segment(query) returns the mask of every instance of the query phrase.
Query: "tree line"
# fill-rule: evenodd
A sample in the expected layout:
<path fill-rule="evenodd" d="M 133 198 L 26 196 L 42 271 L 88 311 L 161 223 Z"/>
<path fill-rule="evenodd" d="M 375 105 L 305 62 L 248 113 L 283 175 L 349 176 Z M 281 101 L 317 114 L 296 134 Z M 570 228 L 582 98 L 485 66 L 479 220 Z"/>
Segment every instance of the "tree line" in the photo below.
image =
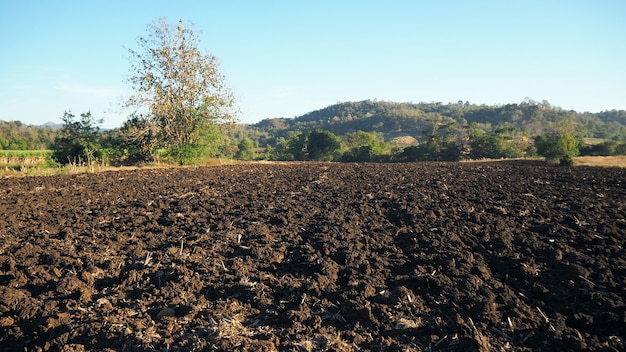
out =
<path fill-rule="evenodd" d="M 56 129 L 52 127 L 44 126 L 27 125 L 19 121 L 0 121 L 0 150 L 41 150 L 50 149 L 56 135 Z"/>
<path fill-rule="evenodd" d="M 530 139 L 512 128 L 491 130 L 487 132 L 477 128 L 472 124 L 461 129 L 451 125 L 445 125 L 425 133 L 422 143 L 403 147 L 385 142 L 379 135 L 362 131 L 350 133 L 340 137 L 328 131 L 316 130 L 304 133 L 290 133 L 288 137 L 279 137 L 276 146 L 267 148 L 265 158 L 272 160 L 306 160 L 356 162 L 403 162 L 426 161 L 459 161 L 465 159 L 495 159 L 543 156 L 550 164 L 573 165 L 573 158 L 585 152 L 592 156 L 594 151 L 608 151 L 613 154 L 599 152 L 594 155 L 605 155 L 626 154 L 626 144 L 609 141 L 591 146 L 585 146 L 582 138 L 570 121 L 562 120 L 554 124 L 548 133 Z"/>
<path fill-rule="evenodd" d="M 571 164 L 572 158 L 578 155 L 626 155 L 626 142 L 608 140 L 593 144 L 585 144 L 583 131 L 569 120 L 560 120 L 550 125 L 543 134 L 532 137 L 525 132 L 513 127 L 486 129 L 481 124 L 474 122 L 461 127 L 457 123 L 432 120 L 428 128 L 409 145 L 403 145 L 394 140 L 386 141 L 382 133 L 358 131 L 337 135 L 327 130 L 317 129 L 310 131 L 291 131 L 276 139 L 274 144 L 258 147 L 262 136 L 256 130 L 240 125 L 215 125 L 212 130 L 205 131 L 204 140 L 190 147 L 188 151 L 171 150 L 155 141 L 151 144 L 137 143 L 135 125 L 138 121 L 132 121 L 118 129 L 102 131 L 98 126 L 102 123 L 88 112 L 77 116 L 70 112 L 64 112 L 62 127 L 52 132 L 47 128 L 11 123 L 32 131 L 29 135 L 38 136 L 38 130 L 43 130 L 45 135 L 55 137 L 47 140 L 47 148 L 53 150 L 54 160 L 60 164 L 88 164 L 99 163 L 111 165 L 133 164 L 160 160 L 192 165 L 203 157 L 219 157 L 243 160 L 277 160 L 361 162 L 457 161 L 465 159 L 499 159 L 544 156 L 550 163 Z"/>

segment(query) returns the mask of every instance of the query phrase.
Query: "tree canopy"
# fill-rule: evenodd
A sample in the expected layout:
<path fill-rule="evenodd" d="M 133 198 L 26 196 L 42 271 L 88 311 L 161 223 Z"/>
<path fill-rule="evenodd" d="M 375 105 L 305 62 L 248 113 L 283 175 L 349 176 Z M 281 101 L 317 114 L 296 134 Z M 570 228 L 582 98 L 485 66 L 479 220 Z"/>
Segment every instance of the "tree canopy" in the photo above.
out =
<path fill-rule="evenodd" d="M 381 134 L 385 141 L 404 136 L 415 136 L 422 141 L 426 139 L 423 132 L 432 129 L 434 122 L 444 125 L 455 121 L 460 128 L 474 123 L 476 128 L 488 131 L 499 129 L 513 128 L 530 136 L 540 135 L 549 132 L 551 124 L 561 120 L 572 121 L 585 131 L 585 137 L 619 140 L 626 140 L 626 111 L 616 110 L 593 113 L 568 110 L 553 106 L 548 101 L 536 102 L 528 98 L 518 104 L 492 105 L 479 105 L 462 102 L 444 104 L 435 102 L 405 103 L 367 100 L 363 101 L 338 103 L 291 119 L 281 118 L 266 119 L 250 126 L 269 135 L 266 143 L 273 144 L 274 138 L 283 137 L 287 131 L 300 131 L 305 132 L 317 129 L 327 130 L 339 136 L 359 131 Z"/>
<path fill-rule="evenodd" d="M 144 153 L 156 146 L 154 140 L 172 152 L 182 164 L 188 157 L 195 154 L 209 142 L 204 139 L 215 124 L 234 120 L 233 108 L 234 100 L 232 93 L 225 85 L 225 78 L 219 71 L 219 65 L 216 57 L 199 49 L 199 38 L 192 28 L 181 21 L 175 26 L 171 25 L 164 19 L 159 19 L 148 26 L 148 35 L 138 39 L 138 49 L 130 49 L 131 59 L 131 75 L 129 79 L 135 93 L 126 101 L 126 106 L 134 109 L 125 127 L 128 134 L 128 139 L 140 145 Z"/>
<path fill-rule="evenodd" d="M 535 144 L 539 155 L 544 156 L 549 163 L 558 163 L 562 165 L 573 165 L 573 158 L 579 154 L 579 149 L 582 143 L 580 135 L 577 135 L 574 124 L 569 121 L 563 120 L 556 123 L 552 126 L 552 131 L 543 135 L 539 136 L 535 139 Z"/>
<path fill-rule="evenodd" d="M 96 159 L 100 157 L 99 133 L 100 129 L 99 125 L 102 123 L 102 119 L 97 119 L 92 116 L 91 112 L 82 113 L 79 120 L 71 111 L 65 111 L 62 119 L 64 123 L 62 128 L 57 133 L 53 147 L 54 151 L 53 157 L 61 164 L 79 164 L 84 163 L 91 165 Z"/>

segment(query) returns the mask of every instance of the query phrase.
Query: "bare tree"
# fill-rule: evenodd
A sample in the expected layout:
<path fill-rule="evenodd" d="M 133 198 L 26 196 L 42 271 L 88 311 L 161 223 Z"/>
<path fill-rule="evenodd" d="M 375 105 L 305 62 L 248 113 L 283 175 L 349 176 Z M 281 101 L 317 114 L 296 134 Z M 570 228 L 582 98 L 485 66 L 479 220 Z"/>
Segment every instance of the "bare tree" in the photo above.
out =
<path fill-rule="evenodd" d="M 128 81 L 133 85 L 134 95 L 126 101 L 126 106 L 135 109 L 128 122 L 136 128 L 129 128 L 133 133 L 127 136 L 131 140 L 135 137 L 137 142 L 145 141 L 146 136 L 154 136 L 163 146 L 180 152 L 186 150 L 204 142 L 205 131 L 220 123 L 234 121 L 234 99 L 232 93 L 224 84 L 225 78 L 219 71 L 218 60 L 214 55 L 202 53 L 198 48 L 199 38 L 192 28 L 185 25 L 181 19 L 175 27 L 171 25 L 163 18 L 148 25 L 148 36 L 138 38 L 138 50 L 130 49 L 131 59 L 131 75 Z M 179 160 L 182 164 L 185 156 L 181 153 Z"/>

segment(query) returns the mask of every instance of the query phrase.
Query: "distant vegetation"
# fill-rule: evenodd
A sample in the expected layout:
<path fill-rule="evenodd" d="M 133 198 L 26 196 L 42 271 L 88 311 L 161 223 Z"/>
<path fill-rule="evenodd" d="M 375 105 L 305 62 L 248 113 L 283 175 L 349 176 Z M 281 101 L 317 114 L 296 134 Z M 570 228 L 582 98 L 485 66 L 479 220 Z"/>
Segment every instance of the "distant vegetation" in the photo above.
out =
<path fill-rule="evenodd" d="M 339 137 L 343 143 L 343 150 L 337 151 L 334 160 L 349 161 L 423 161 L 427 160 L 454 161 L 463 159 L 512 158 L 542 156 L 552 163 L 570 164 L 572 158 L 580 154 L 591 155 L 613 155 L 626 153 L 626 111 L 616 110 L 597 113 L 582 113 L 551 106 L 547 101 L 537 102 L 527 98 L 519 104 L 509 104 L 501 106 L 474 105 L 467 102 L 445 104 L 439 103 L 400 103 L 368 100 L 359 102 L 340 103 L 291 119 L 281 118 L 267 119 L 247 127 L 259 145 L 269 145 L 269 158 L 281 160 L 308 160 L 306 154 L 297 153 L 304 136 L 312 131 L 325 131 Z M 586 137 L 601 141 L 593 145 L 584 144 Z M 368 136 L 355 145 L 354 134 Z"/>
<path fill-rule="evenodd" d="M 129 79 L 134 93 L 122 106 L 129 109 L 128 118 L 119 129 L 104 131 L 100 129 L 101 119 L 87 111 L 77 117 L 68 109 L 61 118 L 64 124 L 58 128 L 29 126 L 17 121 L 0 123 L 0 150 L 52 150 L 44 159 L 46 165 L 85 167 L 147 163 L 203 164 L 209 158 L 248 160 L 303 160 L 363 162 L 459 161 L 464 159 L 544 157 L 548 163 L 571 165 L 578 154 L 605 155 L 626 154 L 626 111 L 614 110 L 597 113 L 579 112 L 554 107 L 547 101 L 538 102 L 528 98 L 520 103 L 499 106 L 477 105 L 461 101 L 454 103 L 401 103 L 371 100 L 340 103 L 294 118 L 272 118 L 250 125 L 235 124 L 235 97 L 225 85 L 225 77 L 220 73 L 217 57 L 199 50 L 199 38 L 192 27 L 180 21 L 175 26 L 160 18 L 147 26 L 148 34 L 137 39 L 137 49 L 129 49 L 131 62 Z M 37 154 L 30 157 L 6 157 L 4 165 L 21 161 L 41 164 Z M 585 143 L 591 137 L 595 143 Z"/>
<path fill-rule="evenodd" d="M 60 127 L 23 125 L 20 121 L 0 122 L 0 150 L 28 150 L 31 156 L 6 156 L 3 163 L 19 169 L 23 163 L 51 165 L 92 168 L 99 166 L 153 163 L 201 164 L 212 158 L 247 160 L 302 160 L 362 162 L 458 161 L 466 159 L 544 157 L 548 163 L 570 165 L 579 154 L 612 155 L 626 154 L 626 110 L 616 110 L 593 113 L 561 109 L 545 101 L 538 102 L 528 98 L 520 103 L 499 106 L 477 105 L 461 101 L 454 103 L 402 103 L 370 100 L 340 103 L 294 118 L 270 118 L 248 126 L 235 123 L 236 107 L 233 94 L 226 86 L 216 57 L 199 49 L 199 39 L 192 26 L 180 21 L 173 26 L 163 18 L 148 25 L 146 35 L 137 39 L 137 48 L 130 48 L 130 73 L 128 80 L 135 92 L 121 105 L 129 110 L 127 119 L 120 128 L 106 131 L 100 129 L 101 119 L 88 111 L 76 116 L 68 109 L 61 118 L 63 123 Z M 43 157 L 33 151 L 52 150 Z M 592 138 L 594 143 L 584 143 Z"/>
<path fill-rule="evenodd" d="M 610 140 L 626 140 L 626 110 L 615 110 L 596 113 L 582 113 L 551 106 L 547 101 L 537 102 L 527 99 L 519 104 L 509 104 L 501 106 L 476 105 L 461 101 L 449 104 L 437 103 L 402 103 L 365 100 L 367 101 L 339 103 L 292 119 L 282 118 L 267 119 L 250 126 L 263 132 L 267 140 L 260 141 L 272 144 L 272 138 L 283 137 L 291 131 L 309 131 L 317 129 L 326 130 L 340 136 L 350 132 L 362 131 L 378 133 L 387 141 L 403 136 L 413 136 L 423 141 L 424 134 L 439 126 L 454 124 L 460 128 L 472 125 L 474 129 L 489 131 L 504 129 L 514 130 L 529 136 L 541 135 L 550 129 L 551 124 L 564 120 L 568 120 L 575 124 L 585 136 Z"/>
<path fill-rule="evenodd" d="M 340 103 L 294 118 L 281 118 L 267 119 L 251 125 L 233 124 L 215 125 L 199 138 L 207 139 L 201 143 L 212 146 L 201 156 L 245 160 L 263 159 L 270 160 L 318 160 L 352 162 L 396 162 L 433 160 L 444 161 L 491 158 L 545 157 L 548 162 L 568 165 L 576 155 L 626 155 L 626 111 L 616 110 L 597 113 L 579 112 L 553 107 L 547 101 L 537 102 L 528 99 L 520 103 L 497 106 L 475 105 L 462 102 L 448 104 L 436 103 L 400 103 L 368 100 L 359 102 Z M 160 148 L 157 140 L 146 149 L 141 149 L 135 135 L 129 133 L 128 124 L 119 129 L 102 131 L 98 126 L 100 122 L 88 112 L 77 119 L 70 112 L 63 116 L 64 124 L 59 128 L 31 126 L 17 121 L 0 123 L 0 150 L 53 150 L 52 159 L 59 163 L 117 165 L 169 160 L 172 154 L 170 150 Z M 180 158 L 173 158 L 171 162 L 180 162 Z"/>
<path fill-rule="evenodd" d="M 10 122 L 0 121 L 0 150 L 41 150 L 50 149 L 53 141 L 56 135 L 56 129 L 51 127 L 45 126 L 26 125 L 19 121 L 14 121 Z"/>

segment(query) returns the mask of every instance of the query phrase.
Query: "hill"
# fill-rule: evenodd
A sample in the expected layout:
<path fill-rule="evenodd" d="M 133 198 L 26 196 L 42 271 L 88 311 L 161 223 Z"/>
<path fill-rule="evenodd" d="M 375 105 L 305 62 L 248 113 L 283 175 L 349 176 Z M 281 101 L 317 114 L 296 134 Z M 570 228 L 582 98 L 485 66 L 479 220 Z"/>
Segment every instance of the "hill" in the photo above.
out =
<path fill-rule="evenodd" d="M 50 121 L 48 122 L 43 124 L 38 126 L 38 127 L 43 128 L 49 127 L 50 128 L 53 130 L 57 130 L 63 127 L 63 124 Z"/>
<path fill-rule="evenodd" d="M 527 99 L 519 104 L 508 104 L 499 106 L 475 105 L 467 102 L 449 103 L 404 103 L 370 100 L 339 103 L 292 119 L 286 118 L 266 119 L 250 126 L 265 135 L 269 144 L 279 137 L 284 137 L 291 131 L 308 131 L 318 129 L 326 130 L 340 136 L 351 132 L 362 131 L 382 134 L 385 140 L 407 136 L 420 139 L 424 133 L 445 126 L 454 126 L 463 127 L 473 123 L 483 129 L 514 128 L 530 135 L 538 135 L 544 133 L 552 123 L 562 119 L 573 121 L 583 132 L 588 137 L 607 139 L 626 140 L 626 111 L 622 110 L 605 111 L 600 113 L 578 112 L 551 106 L 547 101 L 537 102 Z"/>
<path fill-rule="evenodd" d="M 48 124 L 40 126 L 25 124 L 19 121 L 0 121 L 0 150 L 42 150 L 49 149 L 55 137 L 57 128 Z"/>

